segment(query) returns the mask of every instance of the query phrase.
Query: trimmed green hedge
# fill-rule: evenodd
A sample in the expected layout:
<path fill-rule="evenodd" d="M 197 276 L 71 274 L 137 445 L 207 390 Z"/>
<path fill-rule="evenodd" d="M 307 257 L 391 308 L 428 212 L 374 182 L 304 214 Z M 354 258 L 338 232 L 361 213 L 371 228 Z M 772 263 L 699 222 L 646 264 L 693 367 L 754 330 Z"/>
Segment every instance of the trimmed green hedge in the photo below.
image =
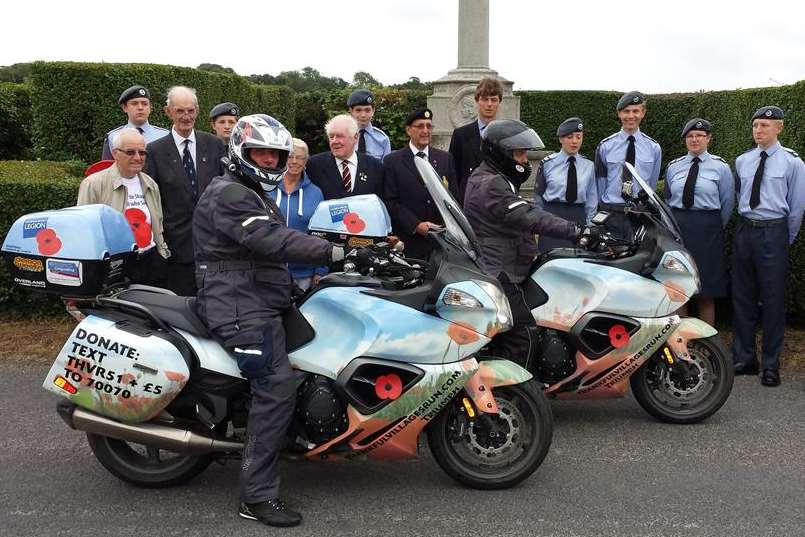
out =
<path fill-rule="evenodd" d="M 171 86 L 184 85 L 196 88 L 201 110 L 195 127 L 201 130 L 210 130 L 208 114 L 211 107 L 222 101 L 236 101 L 244 114 L 263 112 L 272 114 L 282 121 L 292 125 L 295 120 L 293 91 L 286 87 L 252 84 L 240 76 L 216 73 L 189 68 L 149 64 L 108 64 L 104 63 L 36 62 L 32 67 L 33 138 L 35 155 L 52 160 L 75 159 L 91 162 L 99 160 L 105 133 L 127 121 L 117 104 L 121 92 L 132 85 L 141 84 L 149 88 L 152 102 L 151 123 L 167 127 L 170 123 L 163 111 L 167 91 Z"/>
<path fill-rule="evenodd" d="M 31 126 L 32 122 L 31 105 L 31 88 L 28 84 L 0 83 L 0 160 L 11 159 L 22 159 L 30 157 L 31 143 Z"/>
<path fill-rule="evenodd" d="M 19 161 L 0 161 L 0 241 L 4 240 L 9 228 L 17 219 L 23 215 L 39 211 L 75 205 L 79 186 L 85 165 L 83 162 L 70 161 L 62 162 L 40 161 L 31 162 Z M 63 308 L 57 297 L 18 289 L 12 282 L 4 261 L 0 270 L 0 314 L 5 317 L 27 317 L 60 312 Z"/>
<path fill-rule="evenodd" d="M 780 138 L 782 144 L 801 154 L 805 153 L 805 80 L 792 85 L 768 88 L 686 94 L 648 95 L 647 115 L 640 129 L 659 142 L 663 150 L 663 175 L 668 162 L 687 152 L 680 134 L 685 122 L 694 117 L 704 117 L 713 123 L 713 140 L 710 150 L 726 159 L 732 165 L 736 157 L 753 146 L 750 119 L 756 108 L 770 104 L 778 105 L 786 111 L 785 129 Z M 538 132 L 549 149 L 556 150 L 560 148 L 555 132 L 558 125 L 565 119 L 572 116 L 582 117 L 586 135 L 582 153 L 592 159 L 597 143 L 620 128 L 615 108 L 621 93 L 597 91 L 518 91 L 521 101 L 521 119 Z"/>
<path fill-rule="evenodd" d="M 325 121 L 338 114 L 349 113 L 346 104 L 349 95 L 355 88 L 349 88 L 328 92 L 311 92 L 296 94 L 297 114 L 294 134 L 310 145 L 311 154 L 328 150 L 327 138 L 323 128 Z M 375 114 L 372 124 L 385 131 L 389 135 L 393 150 L 405 146 L 408 140 L 405 133 L 404 122 L 408 113 L 416 108 L 425 107 L 429 92 L 416 90 L 404 90 L 385 88 L 372 88 L 375 95 Z"/>

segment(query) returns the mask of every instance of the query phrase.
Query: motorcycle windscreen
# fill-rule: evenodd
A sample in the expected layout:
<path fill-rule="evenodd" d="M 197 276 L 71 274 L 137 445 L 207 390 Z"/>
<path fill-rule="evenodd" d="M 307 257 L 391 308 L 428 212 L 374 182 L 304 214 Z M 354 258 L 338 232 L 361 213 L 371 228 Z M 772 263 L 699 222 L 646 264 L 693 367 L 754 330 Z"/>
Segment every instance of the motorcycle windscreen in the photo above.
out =
<path fill-rule="evenodd" d="M 116 328 L 116 322 L 90 315 L 78 325 L 67 340 L 46 377 L 43 387 L 48 391 L 67 398 L 77 405 L 107 417 L 130 423 L 147 421 L 162 412 L 184 387 L 189 377 L 189 369 L 179 350 L 168 341 L 144 330 L 141 335 Z"/>

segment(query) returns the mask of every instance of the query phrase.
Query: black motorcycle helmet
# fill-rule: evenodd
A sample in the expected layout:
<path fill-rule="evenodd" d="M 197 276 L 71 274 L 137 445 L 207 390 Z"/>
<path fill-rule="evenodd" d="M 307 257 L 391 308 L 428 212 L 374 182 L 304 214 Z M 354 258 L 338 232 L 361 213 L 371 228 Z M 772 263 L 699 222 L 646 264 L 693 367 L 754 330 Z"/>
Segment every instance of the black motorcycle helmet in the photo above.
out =
<path fill-rule="evenodd" d="M 521 164 L 514 159 L 513 151 L 517 149 L 535 150 L 544 148 L 544 144 L 534 130 L 521 121 L 509 119 L 491 121 L 481 133 L 481 149 L 484 156 L 484 160 L 509 179 L 517 188 L 528 179 L 532 171 L 530 163 Z"/>

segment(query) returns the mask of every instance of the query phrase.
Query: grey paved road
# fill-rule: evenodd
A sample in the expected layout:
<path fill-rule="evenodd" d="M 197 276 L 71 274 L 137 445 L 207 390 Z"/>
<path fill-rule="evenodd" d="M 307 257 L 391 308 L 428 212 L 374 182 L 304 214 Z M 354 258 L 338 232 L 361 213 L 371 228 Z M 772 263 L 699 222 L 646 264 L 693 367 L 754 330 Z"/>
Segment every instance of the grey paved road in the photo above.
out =
<path fill-rule="evenodd" d="M 285 491 L 291 505 L 302 507 L 306 520 L 300 528 L 278 531 L 236 517 L 237 465 L 213 466 L 187 486 L 157 492 L 133 488 L 112 477 L 94 460 L 82 434 L 68 429 L 54 413 L 55 400 L 40 388 L 46 364 L 0 363 L 0 413 L 3 429 L 0 439 L 0 536 L 155 536 L 282 535 L 327 537 L 336 535 L 511 536 L 805 536 L 805 375 L 789 373 L 779 389 L 763 389 L 756 379 L 738 378 L 731 398 L 720 413 L 701 425 L 685 427 L 666 425 L 651 420 L 630 397 L 619 401 L 553 403 L 556 426 L 553 448 L 542 467 L 524 484 L 512 490 L 489 493 L 463 489 L 443 475 L 424 448 L 421 460 L 401 463 L 288 463 L 284 465 Z"/>

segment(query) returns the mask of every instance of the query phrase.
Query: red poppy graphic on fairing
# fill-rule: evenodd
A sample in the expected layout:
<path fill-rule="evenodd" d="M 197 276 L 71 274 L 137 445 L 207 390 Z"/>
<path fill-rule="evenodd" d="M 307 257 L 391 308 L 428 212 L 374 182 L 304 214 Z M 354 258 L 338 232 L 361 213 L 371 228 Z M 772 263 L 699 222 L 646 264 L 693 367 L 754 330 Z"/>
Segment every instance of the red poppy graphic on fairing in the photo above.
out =
<path fill-rule="evenodd" d="M 611 327 L 608 332 L 610 339 L 611 345 L 615 348 L 621 348 L 625 346 L 629 343 L 630 339 L 629 333 L 623 325 L 618 324 Z"/>
<path fill-rule="evenodd" d="M 362 231 L 366 228 L 366 224 L 364 220 L 361 219 L 357 213 L 349 212 L 344 215 L 343 221 L 348 232 L 354 234 L 360 233 Z"/>
<path fill-rule="evenodd" d="M 42 254 L 47 256 L 54 255 L 62 248 L 62 243 L 55 230 L 49 228 L 45 228 L 36 233 L 36 239 L 39 252 Z"/>
<path fill-rule="evenodd" d="M 141 209 L 135 208 L 130 208 L 125 211 L 125 217 L 129 223 L 135 238 L 136 244 L 138 248 L 146 248 L 151 244 L 152 238 L 152 230 L 151 225 L 147 222 L 147 218 L 145 214 Z"/>
<path fill-rule="evenodd" d="M 396 400 L 402 395 L 402 382 L 399 376 L 393 373 L 386 375 L 382 375 L 377 378 L 375 382 L 375 392 L 378 398 Z"/>

